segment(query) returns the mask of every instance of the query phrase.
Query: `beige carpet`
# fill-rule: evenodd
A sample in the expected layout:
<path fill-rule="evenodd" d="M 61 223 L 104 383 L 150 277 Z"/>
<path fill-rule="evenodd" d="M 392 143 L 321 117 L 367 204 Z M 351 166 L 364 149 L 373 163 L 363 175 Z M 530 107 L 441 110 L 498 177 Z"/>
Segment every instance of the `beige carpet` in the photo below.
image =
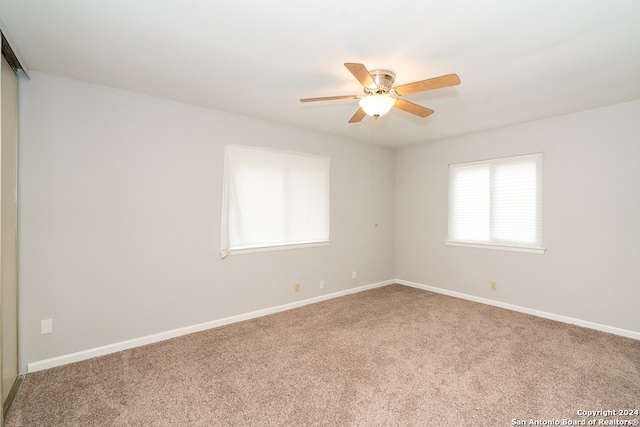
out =
<path fill-rule="evenodd" d="M 398 285 L 392 285 L 276 314 L 28 375 L 6 420 L 6 426 L 480 426 L 511 426 L 519 420 L 615 420 L 640 420 L 640 416 L 581 416 L 577 411 L 640 409 L 640 341 L 612 335 Z"/>

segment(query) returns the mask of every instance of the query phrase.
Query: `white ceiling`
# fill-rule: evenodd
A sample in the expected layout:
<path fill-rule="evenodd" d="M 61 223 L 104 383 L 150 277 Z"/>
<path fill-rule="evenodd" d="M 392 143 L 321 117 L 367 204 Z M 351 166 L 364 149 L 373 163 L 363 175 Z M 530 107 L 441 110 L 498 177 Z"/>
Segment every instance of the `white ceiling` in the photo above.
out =
<path fill-rule="evenodd" d="M 342 64 L 346 62 L 361 62 L 371 69 L 388 69 L 395 72 L 397 85 L 455 72 L 462 78 L 460 86 L 407 95 L 403 98 L 437 111 L 425 120 L 396 109 L 377 121 L 379 143 L 393 147 L 428 141 L 640 99 L 640 0 L 393 0 L 333 0 L 315 1 L 293 0 L 89 0 L 0 0 L 0 16 L 30 69 L 219 110 L 371 142 L 375 120 L 369 117 L 356 124 L 346 123 L 357 109 L 357 99 L 300 104 L 299 98 L 363 93 L 359 83 Z"/>

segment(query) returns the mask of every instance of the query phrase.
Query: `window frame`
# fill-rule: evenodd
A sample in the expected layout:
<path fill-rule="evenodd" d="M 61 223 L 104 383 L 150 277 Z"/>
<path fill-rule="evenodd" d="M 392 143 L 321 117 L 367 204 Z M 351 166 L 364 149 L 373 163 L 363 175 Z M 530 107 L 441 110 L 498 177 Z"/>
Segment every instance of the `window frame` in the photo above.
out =
<path fill-rule="evenodd" d="M 225 145 L 221 213 L 220 253 L 223 259 L 228 255 L 322 246 L 330 245 L 330 189 L 331 157 L 255 146 L 234 145 Z M 316 165 L 315 173 L 321 173 L 320 180 L 323 192 L 321 202 L 311 205 L 317 208 L 322 207 L 323 222 L 319 223 L 323 236 L 307 236 L 303 238 L 276 242 L 245 243 L 240 246 L 234 240 L 234 231 L 240 230 L 231 223 L 235 220 L 233 213 L 240 208 L 238 204 L 233 204 L 235 198 L 231 194 L 239 190 L 231 183 L 238 179 L 238 175 L 233 175 L 233 171 L 243 170 L 256 164 L 257 177 L 265 170 L 274 170 L 281 174 L 281 184 L 288 188 L 294 182 L 290 171 L 306 170 L 299 167 L 301 163 Z M 291 208 L 291 201 L 296 200 L 295 196 L 281 194 L 289 203 L 283 202 L 285 207 Z M 277 217 L 280 222 L 287 223 L 287 214 L 283 217 Z M 259 157 L 271 158 L 263 163 L 259 163 Z M 287 226 L 282 231 L 286 234 L 293 230 Z M 241 159 L 243 150 L 248 157 Z M 284 212 L 290 212 L 285 209 L 280 209 Z M 308 189 L 318 189 L 316 186 Z M 238 169 L 233 169 L 233 165 Z"/>
<path fill-rule="evenodd" d="M 543 163 L 544 157 L 543 153 L 528 154 L 468 162 L 448 164 L 448 190 L 447 237 L 445 244 L 451 246 L 457 246 L 511 251 L 544 254 L 546 250 L 543 245 L 542 234 L 542 222 L 543 182 Z M 535 196 L 536 201 L 535 212 L 536 234 L 539 238 L 533 243 L 499 240 L 493 238 L 491 229 L 494 225 L 494 214 L 490 208 L 488 214 L 489 240 L 484 241 L 459 239 L 452 238 L 452 200 L 453 188 L 452 177 L 456 169 L 460 171 L 466 169 L 485 167 L 489 168 L 489 197 L 488 201 L 489 206 L 493 206 L 492 197 L 494 197 L 494 169 L 500 165 L 504 166 L 521 162 L 527 158 L 535 161 L 536 171 L 535 183 L 536 181 Z"/>

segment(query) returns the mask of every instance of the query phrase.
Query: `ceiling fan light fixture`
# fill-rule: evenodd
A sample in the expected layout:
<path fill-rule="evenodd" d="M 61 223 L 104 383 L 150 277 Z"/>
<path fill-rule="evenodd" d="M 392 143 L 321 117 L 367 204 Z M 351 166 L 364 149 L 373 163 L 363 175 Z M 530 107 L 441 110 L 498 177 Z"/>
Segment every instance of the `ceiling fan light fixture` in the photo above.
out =
<path fill-rule="evenodd" d="M 395 99 L 387 95 L 378 94 L 374 94 L 361 98 L 359 102 L 360 107 L 364 110 L 367 115 L 374 117 L 378 116 L 382 116 L 389 112 L 395 103 Z"/>
<path fill-rule="evenodd" d="M 358 123 L 367 115 L 376 118 L 386 114 L 393 107 L 422 118 L 430 116 L 435 111 L 404 99 L 400 97 L 408 94 L 453 86 L 460 84 L 460 78 L 455 74 L 448 74 L 397 86 L 393 86 L 395 79 L 395 74 L 391 71 L 378 69 L 369 71 L 362 63 L 343 63 L 349 72 L 356 78 L 363 88 L 365 95 L 354 95 L 328 96 L 316 98 L 304 98 L 299 101 L 304 102 L 344 99 L 360 99 L 358 109 L 348 122 L 353 123 Z"/>

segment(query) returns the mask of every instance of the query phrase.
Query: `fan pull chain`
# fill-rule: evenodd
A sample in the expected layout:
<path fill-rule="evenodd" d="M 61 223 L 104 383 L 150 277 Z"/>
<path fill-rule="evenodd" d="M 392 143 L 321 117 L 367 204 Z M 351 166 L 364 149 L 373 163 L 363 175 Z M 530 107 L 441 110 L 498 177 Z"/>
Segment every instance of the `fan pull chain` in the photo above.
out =
<path fill-rule="evenodd" d="M 379 195 L 378 181 L 378 124 L 377 120 L 379 116 L 376 115 L 374 120 L 373 133 L 373 187 L 372 191 L 374 202 L 373 200 L 372 208 L 373 226 L 378 228 L 378 193 Z"/>

